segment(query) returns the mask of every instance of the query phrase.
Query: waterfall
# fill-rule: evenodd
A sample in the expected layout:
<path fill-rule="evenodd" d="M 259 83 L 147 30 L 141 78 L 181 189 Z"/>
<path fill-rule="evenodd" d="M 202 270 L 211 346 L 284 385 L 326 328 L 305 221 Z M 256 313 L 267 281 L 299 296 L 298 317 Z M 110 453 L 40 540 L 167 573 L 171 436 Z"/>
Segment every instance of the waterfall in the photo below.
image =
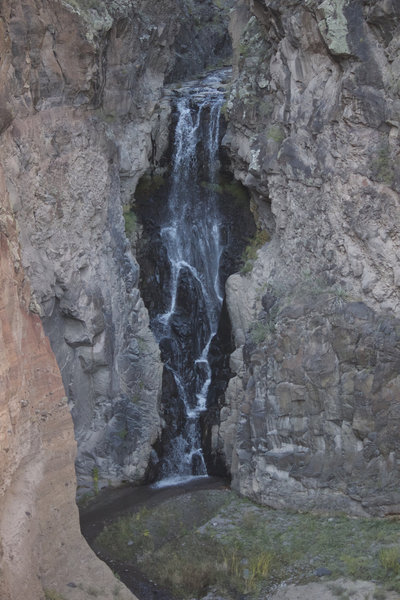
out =
<path fill-rule="evenodd" d="M 159 474 L 163 484 L 188 478 L 207 474 L 201 443 L 200 414 L 206 410 L 208 392 L 211 380 L 211 369 L 208 357 L 211 340 L 216 333 L 223 297 L 220 273 L 220 261 L 224 247 L 221 234 L 222 223 L 218 208 L 217 191 L 220 114 L 225 95 L 216 74 L 199 83 L 186 86 L 177 92 L 176 105 L 177 120 L 175 129 L 172 176 L 166 212 L 160 227 L 160 238 L 169 267 L 169 276 L 162 292 L 168 299 L 166 310 L 152 318 L 152 328 L 159 343 L 164 364 L 164 381 L 168 384 L 170 433 L 164 448 Z"/>

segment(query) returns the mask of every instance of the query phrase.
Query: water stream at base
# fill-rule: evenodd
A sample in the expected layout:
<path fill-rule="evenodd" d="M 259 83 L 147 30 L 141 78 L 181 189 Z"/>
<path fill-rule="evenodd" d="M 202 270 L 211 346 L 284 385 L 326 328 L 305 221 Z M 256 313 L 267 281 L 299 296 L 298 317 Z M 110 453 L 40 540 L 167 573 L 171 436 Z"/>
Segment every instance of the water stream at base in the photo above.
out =
<path fill-rule="evenodd" d="M 200 416 L 206 409 L 208 392 L 211 381 L 211 368 L 208 356 L 211 342 L 217 331 L 223 296 L 220 274 L 220 261 L 224 246 L 222 239 L 222 222 L 218 208 L 216 186 L 219 165 L 220 111 L 225 98 L 221 81 L 228 71 L 206 77 L 201 83 L 188 84 L 177 92 L 176 105 L 177 121 L 175 131 L 172 175 L 166 216 L 161 224 L 160 235 L 161 243 L 165 250 L 169 266 L 169 280 L 163 292 L 169 299 L 168 309 L 152 318 L 152 328 L 159 343 L 164 364 L 164 381 L 168 381 L 169 394 L 173 396 L 170 402 L 172 429 L 164 446 L 159 468 L 159 486 L 170 485 L 193 477 L 206 476 L 207 472 L 201 441 Z"/>

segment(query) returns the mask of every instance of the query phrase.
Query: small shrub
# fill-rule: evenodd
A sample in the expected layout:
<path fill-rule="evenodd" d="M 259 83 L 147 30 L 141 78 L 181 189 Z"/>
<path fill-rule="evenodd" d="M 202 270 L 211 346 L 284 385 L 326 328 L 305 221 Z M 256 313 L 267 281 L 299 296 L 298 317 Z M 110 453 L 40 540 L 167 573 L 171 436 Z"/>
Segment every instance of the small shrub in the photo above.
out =
<path fill-rule="evenodd" d="M 249 195 L 247 190 L 240 182 L 236 181 L 228 181 L 221 177 L 219 183 L 204 181 L 200 183 L 201 187 L 213 193 L 220 194 L 226 194 L 232 197 L 233 201 L 240 204 L 249 202 Z"/>
<path fill-rule="evenodd" d="M 249 52 L 249 47 L 246 42 L 242 42 L 239 46 L 239 53 L 241 57 L 245 57 L 248 56 Z"/>
<path fill-rule="evenodd" d="M 379 561 L 386 574 L 396 575 L 400 574 L 400 550 L 398 546 L 393 546 L 382 549 L 379 554 Z"/>
<path fill-rule="evenodd" d="M 334 583 L 333 584 L 329 584 L 328 587 L 335 596 L 341 599 L 348 597 L 348 594 L 346 589 L 343 585 Z"/>
<path fill-rule="evenodd" d="M 222 116 L 226 119 L 228 115 L 229 112 L 228 107 L 228 101 L 225 101 L 225 102 L 222 106 L 220 111 Z"/>
<path fill-rule="evenodd" d="M 273 321 L 257 321 L 252 327 L 250 331 L 250 335 L 252 340 L 255 344 L 260 344 L 265 341 L 269 334 L 274 332 L 275 328 Z"/>
<path fill-rule="evenodd" d="M 98 494 L 99 488 L 99 470 L 97 466 L 94 466 L 93 470 L 92 471 L 93 485 L 95 494 Z"/>
<path fill-rule="evenodd" d="M 369 561 L 367 557 L 361 556 L 355 556 L 345 555 L 341 557 L 346 567 L 347 574 L 351 577 L 358 579 L 367 579 L 369 576 Z"/>
<path fill-rule="evenodd" d="M 394 174 L 393 163 L 390 152 L 389 146 L 385 145 L 380 147 L 375 158 L 373 160 L 371 164 L 371 168 L 373 176 L 379 182 L 385 183 L 388 185 L 392 185 L 394 181 Z"/>
<path fill-rule="evenodd" d="M 143 198 L 147 196 L 151 195 L 161 188 L 165 183 L 164 178 L 160 175 L 150 175 L 146 174 L 148 175 L 143 175 L 136 186 L 135 195 L 136 198 Z"/>
<path fill-rule="evenodd" d="M 78 507 L 81 508 L 85 508 L 93 498 L 94 496 L 93 492 L 88 491 L 78 498 L 77 503 Z"/>
<path fill-rule="evenodd" d="M 285 136 L 285 132 L 284 131 L 281 127 L 277 125 L 274 125 L 269 128 L 267 135 L 268 137 L 269 138 L 278 143 L 280 143 L 284 140 Z"/>
<path fill-rule="evenodd" d="M 243 274 L 247 274 L 252 270 L 253 262 L 257 256 L 257 250 L 270 240 L 270 236 L 266 230 L 258 230 L 254 237 L 245 249 L 242 255 L 242 266 L 240 272 Z"/>
<path fill-rule="evenodd" d="M 373 594 L 373 599 L 376 600 L 384 600 L 387 598 L 386 594 L 383 590 L 377 589 L 376 589 Z"/>
<path fill-rule="evenodd" d="M 249 564 L 249 575 L 248 579 L 246 583 L 246 591 L 251 592 L 255 588 L 256 584 L 260 579 L 265 579 L 269 575 L 273 560 L 273 556 L 272 552 L 265 551 L 255 556 L 251 557 Z"/>
<path fill-rule="evenodd" d="M 125 428 L 118 432 L 118 436 L 123 440 L 125 440 L 128 434 L 128 430 Z"/>
<path fill-rule="evenodd" d="M 129 237 L 136 233 L 137 229 L 137 219 L 136 215 L 133 211 L 132 209 L 126 209 L 123 213 L 125 224 L 125 232 L 127 236 L 128 237 Z"/>

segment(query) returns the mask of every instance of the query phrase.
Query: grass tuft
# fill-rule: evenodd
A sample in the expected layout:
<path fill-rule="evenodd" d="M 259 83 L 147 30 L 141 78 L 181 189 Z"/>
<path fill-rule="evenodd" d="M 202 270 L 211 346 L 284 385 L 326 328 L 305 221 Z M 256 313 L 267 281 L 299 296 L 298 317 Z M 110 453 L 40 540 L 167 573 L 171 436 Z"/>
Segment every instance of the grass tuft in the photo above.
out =
<path fill-rule="evenodd" d="M 242 256 L 242 266 L 240 272 L 243 274 L 247 274 L 252 271 L 254 261 L 257 257 L 257 250 L 270 240 L 269 233 L 265 230 L 258 230 L 245 249 Z"/>
<path fill-rule="evenodd" d="M 186 599 L 203 597 L 211 590 L 227 600 L 231 600 L 246 595 L 249 600 L 269 597 L 271 591 L 284 582 L 301 583 L 316 580 L 315 571 L 318 567 L 327 567 L 332 573 L 332 579 L 350 578 L 374 581 L 379 585 L 396 590 L 399 585 L 400 563 L 400 523 L 383 519 L 364 518 L 354 519 L 343 516 L 326 517 L 307 514 L 298 514 L 256 506 L 226 490 L 203 490 L 171 499 L 151 509 L 142 509 L 135 514 L 121 518 L 106 527 L 95 542 L 95 550 L 101 550 L 103 555 L 135 565 L 158 585 L 170 590 L 175 597 Z M 336 588 L 337 597 L 347 598 L 347 591 Z M 379 587 L 375 595 L 377 600 L 381 597 Z"/>

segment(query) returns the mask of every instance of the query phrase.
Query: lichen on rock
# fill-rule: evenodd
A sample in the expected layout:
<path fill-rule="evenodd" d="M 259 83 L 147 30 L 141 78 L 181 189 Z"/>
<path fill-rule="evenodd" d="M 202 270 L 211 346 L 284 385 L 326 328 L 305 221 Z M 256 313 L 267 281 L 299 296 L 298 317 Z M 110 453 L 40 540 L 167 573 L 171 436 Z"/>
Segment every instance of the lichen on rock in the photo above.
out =
<path fill-rule="evenodd" d="M 347 0 L 324 0 L 318 7 L 318 12 L 323 17 L 318 23 L 319 29 L 329 49 L 334 55 L 343 56 L 350 55 L 351 51 L 348 45 L 347 38 L 349 33 L 347 21 L 344 11 Z"/>

